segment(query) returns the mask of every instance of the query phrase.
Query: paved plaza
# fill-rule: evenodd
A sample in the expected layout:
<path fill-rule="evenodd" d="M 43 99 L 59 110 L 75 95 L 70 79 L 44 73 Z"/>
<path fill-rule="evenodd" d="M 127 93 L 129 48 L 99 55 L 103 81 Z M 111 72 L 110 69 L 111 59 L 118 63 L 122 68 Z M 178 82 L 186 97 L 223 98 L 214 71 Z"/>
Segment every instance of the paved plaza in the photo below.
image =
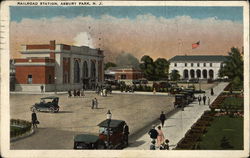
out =
<path fill-rule="evenodd" d="M 106 119 L 106 114 L 109 108 L 112 114 L 112 119 L 119 119 L 124 120 L 129 124 L 131 134 L 135 133 L 139 130 L 150 124 L 159 117 L 161 111 L 169 112 L 174 108 L 173 105 L 174 98 L 173 97 L 157 95 L 153 96 L 143 95 L 135 95 L 115 94 L 109 95 L 106 97 L 101 97 L 92 92 L 93 93 L 86 93 L 84 98 L 68 98 L 66 94 L 58 94 L 60 101 L 59 100 L 60 109 L 59 113 L 44 113 L 40 112 L 36 114 L 40 122 L 39 127 L 32 136 L 16 141 L 11 143 L 11 149 L 73 149 L 73 136 L 80 133 L 89 133 L 98 134 L 98 129 L 97 124 Z M 36 102 L 39 102 L 40 97 L 48 96 L 48 94 L 43 95 L 11 94 L 10 98 L 11 118 L 27 120 L 31 120 L 31 115 L 30 106 Z M 99 109 L 91 109 L 91 100 L 95 97 L 98 99 L 99 105 Z"/>
<path fill-rule="evenodd" d="M 205 110 L 209 110 L 209 106 L 206 104 L 205 106 L 202 101 L 200 106 L 197 100 L 196 101 L 186 107 L 185 107 L 184 111 L 179 110 L 169 117 L 167 117 L 167 119 L 163 128 L 163 131 L 166 139 L 169 139 L 170 143 L 169 142 L 170 148 L 171 149 L 173 149 L 177 144 L 184 136 L 185 134 L 202 114 Z M 127 150 L 149 150 L 150 142 L 151 141 L 149 136 L 145 130 L 145 134 L 140 137 L 136 140 L 132 142 L 128 148 L 125 149 Z M 210 94 L 210 90 L 208 89 L 205 94 L 208 97 L 210 97 L 210 105 L 216 97 L 221 93 L 228 83 L 222 82 L 213 88 L 215 93 L 212 97 Z M 161 124 L 157 124 L 158 127 Z"/>

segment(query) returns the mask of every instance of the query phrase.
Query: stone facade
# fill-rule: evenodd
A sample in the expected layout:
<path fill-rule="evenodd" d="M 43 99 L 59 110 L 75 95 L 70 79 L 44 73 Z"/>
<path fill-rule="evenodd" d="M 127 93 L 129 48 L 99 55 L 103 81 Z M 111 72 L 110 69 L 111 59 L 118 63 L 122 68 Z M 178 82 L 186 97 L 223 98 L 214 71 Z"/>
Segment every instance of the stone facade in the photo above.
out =
<path fill-rule="evenodd" d="M 197 55 L 189 56 L 185 55 L 187 56 L 176 56 L 172 58 L 168 61 L 170 61 L 169 74 L 173 71 L 178 71 L 181 77 L 181 79 L 213 79 L 211 80 L 219 79 L 219 71 L 224 64 L 222 63 L 227 60 L 227 56 L 210 56 L 206 55 L 202 56 Z"/>
<path fill-rule="evenodd" d="M 56 44 L 55 41 L 50 41 L 50 44 L 34 45 L 23 45 L 22 48 L 21 53 L 23 57 L 22 59 L 15 59 L 16 75 L 17 84 L 16 85 L 16 91 L 36 91 L 40 90 L 40 86 L 44 84 L 45 91 L 62 91 L 76 89 L 82 89 L 83 87 L 87 89 L 95 87 L 98 82 L 102 82 L 104 80 L 103 69 L 104 68 L 103 61 L 104 57 L 103 52 L 99 49 L 94 49 L 84 46 L 79 47 L 62 44 Z"/>

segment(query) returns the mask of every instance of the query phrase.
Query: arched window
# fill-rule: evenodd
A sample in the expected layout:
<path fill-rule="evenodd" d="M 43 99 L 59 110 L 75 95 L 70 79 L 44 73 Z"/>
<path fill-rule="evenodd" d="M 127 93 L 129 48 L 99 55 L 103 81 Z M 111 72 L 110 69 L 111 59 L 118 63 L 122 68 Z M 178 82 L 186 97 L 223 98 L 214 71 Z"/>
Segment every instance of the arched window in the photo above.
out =
<path fill-rule="evenodd" d="M 94 79 L 95 79 L 96 75 L 96 66 L 94 61 L 91 61 L 91 78 Z"/>
<path fill-rule="evenodd" d="M 88 78 L 88 65 L 86 61 L 84 61 L 83 66 L 83 70 L 82 68 L 83 72 L 83 78 Z"/>
<path fill-rule="evenodd" d="M 214 78 L 214 72 L 211 68 L 209 71 L 209 78 L 212 79 Z"/>
<path fill-rule="evenodd" d="M 205 79 L 207 78 L 207 70 L 203 70 L 202 72 L 204 80 Z"/>
<path fill-rule="evenodd" d="M 80 71 L 79 62 L 80 61 L 76 60 L 74 62 L 74 83 L 79 83 L 80 81 Z"/>
<path fill-rule="evenodd" d="M 197 69 L 199 70 L 196 70 L 196 74 L 197 78 L 201 78 L 201 70 Z"/>
<path fill-rule="evenodd" d="M 188 70 L 186 69 L 183 71 L 183 75 L 184 79 L 188 79 L 189 77 Z"/>
<path fill-rule="evenodd" d="M 195 72 L 192 68 L 190 71 L 190 77 L 193 78 L 195 77 Z"/>

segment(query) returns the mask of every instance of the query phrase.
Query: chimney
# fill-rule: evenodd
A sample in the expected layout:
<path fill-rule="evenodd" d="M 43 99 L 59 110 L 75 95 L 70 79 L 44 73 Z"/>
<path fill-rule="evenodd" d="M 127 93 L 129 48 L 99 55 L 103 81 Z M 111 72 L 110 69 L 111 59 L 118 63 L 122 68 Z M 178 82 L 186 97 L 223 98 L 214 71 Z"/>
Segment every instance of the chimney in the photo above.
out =
<path fill-rule="evenodd" d="M 50 50 L 55 50 L 55 40 L 51 40 L 50 43 Z M 50 59 L 55 59 L 55 52 L 50 52 Z"/>
<path fill-rule="evenodd" d="M 51 40 L 50 43 L 50 50 L 55 50 L 55 40 Z"/>

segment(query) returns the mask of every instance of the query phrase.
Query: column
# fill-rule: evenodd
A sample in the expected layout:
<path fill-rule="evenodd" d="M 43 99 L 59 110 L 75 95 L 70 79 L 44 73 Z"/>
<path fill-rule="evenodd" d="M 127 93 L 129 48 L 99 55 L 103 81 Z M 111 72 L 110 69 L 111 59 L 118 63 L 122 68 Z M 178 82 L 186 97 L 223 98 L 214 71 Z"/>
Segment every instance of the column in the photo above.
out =
<path fill-rule="evenodd" d="M 72 55 L 70 58 L 70 83 L 73 84 L 74 82 L 74 58 Z"/>

